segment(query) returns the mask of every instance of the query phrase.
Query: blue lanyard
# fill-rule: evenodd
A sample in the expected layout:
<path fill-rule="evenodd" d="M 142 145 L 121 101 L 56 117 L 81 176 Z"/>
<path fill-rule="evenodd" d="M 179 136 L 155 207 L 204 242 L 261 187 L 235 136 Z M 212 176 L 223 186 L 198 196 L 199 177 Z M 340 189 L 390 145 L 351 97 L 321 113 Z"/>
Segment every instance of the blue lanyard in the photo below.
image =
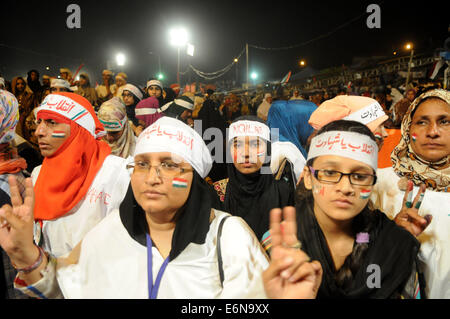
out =
<path fill-rule="evenodd" d="M 169 261 L 169 257 L 166 258 L 158 272 L 155 283 L 153 285 L 152 257 L 153 259 L 152 252 L 152 241 L 148 233 L 146 235 L 147 248 L 148 270 L 148 294 L 150 299 L 156 299 L 158 292 L 162 276 L 166 268 Z"/>

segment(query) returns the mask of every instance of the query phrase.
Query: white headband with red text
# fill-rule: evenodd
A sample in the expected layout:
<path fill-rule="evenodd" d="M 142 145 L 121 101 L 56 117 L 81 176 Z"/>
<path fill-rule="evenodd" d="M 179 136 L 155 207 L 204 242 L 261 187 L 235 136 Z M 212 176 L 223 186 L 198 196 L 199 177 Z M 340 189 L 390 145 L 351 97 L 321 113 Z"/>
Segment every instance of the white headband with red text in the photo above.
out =
<path fill-rule="evenodd" d="M 314 137 L 311 141 L 307 161 L 318 156 L 329 155 L 336 155 L 360 161 L 372 167 L 375 171 L 377 170 L 378 154 L 378 147 L 375 141 L 372 140 L 369 136 L 353 132 L 335 131 L 329 131 Z"/>
<path fill-rule="evenodd" d="M 268 126 L 262 123 L 255 121 L 244 120 L 240 120 L 231 124 L 229 128 L 229 134 L 228 141 L 234 140 L 232 139 L 236 137 L 254 136 L 259 137 L 266 140 L 270 142 L 270 130 Z"/>
<path fill-rule="evenodd" d="M 35 114 L 37 115 L 39 111 L 46 110 L 54 112 L 63 116 L 75 122 L 92 134 L 95 139 L 96 135 L 95 133 L 96 127 L 95 120 L 91 114 L 85 107 L 66 96 L 55 94 L 48 95 L 37 109 Z"/>

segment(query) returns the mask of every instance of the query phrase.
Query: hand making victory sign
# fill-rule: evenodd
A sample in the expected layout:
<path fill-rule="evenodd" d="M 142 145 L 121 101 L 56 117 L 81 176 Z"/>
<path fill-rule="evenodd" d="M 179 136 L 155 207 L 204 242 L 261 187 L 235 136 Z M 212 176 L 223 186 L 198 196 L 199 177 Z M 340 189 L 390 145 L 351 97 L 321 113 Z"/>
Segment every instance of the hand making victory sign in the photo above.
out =
<path fill-rule="evenodd" d="M 425 184 L 421 185 L 417 194 L 413 202 L 412 200 L 413 188 L 413 182 L 409 180 L 407 188 L 403 199 L 402 208 L 399 214 L 394 219 L 397 225 L 401 226 L 407 230 L 416 237 L 420 235 L 426 228 L 431 222 L 433 216 L 429 215 L 423 217 L 418 214 L 419 209 L 424 197 L 426 189 Z"/>
<path fill-rule="evenodd" d="M 316 297 L 322 278 L 322 267 L 318 261 L 310 262 L 310 258 L 301 250 L 297 235 L 296 211 L 294 207 L 286 207 L 282 209 L 272 209 L 270 213 L 270 231 L 272 244 L 271 253 L 271 262 L 269 266 L 263 273 L 263 279 L 266 293 L 269 298 L 294 299 L 312 299 Z M 281 222 L 282 216 L 284 220 Z"/>
<path fill-rule="evenodd" d="M 39 256 L 39 250 L 33 240 L 33 233 L 34 219 L 33 215 L 34 197 L 33 187 L 31 178 L 25 179 L 25 198 L 22 200 L 16 178 L 10 175 L 8 179 L 10 185 L 11 201 L 12 206 L 7 204 L 0 207 L 0 245 L 9 256 L 13 264 L 19 268 L 24 268 L 32 264 L 35 259 Z"/>

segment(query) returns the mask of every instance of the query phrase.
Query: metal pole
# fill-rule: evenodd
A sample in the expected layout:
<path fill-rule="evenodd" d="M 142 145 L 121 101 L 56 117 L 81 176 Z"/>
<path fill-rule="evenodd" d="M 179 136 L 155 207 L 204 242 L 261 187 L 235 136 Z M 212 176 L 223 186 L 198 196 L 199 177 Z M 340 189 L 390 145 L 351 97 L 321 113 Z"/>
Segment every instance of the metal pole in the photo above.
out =
<path fill-rule="evenodd" d="M 180 86 L 181 88 L 180 77 L 180 72 L 179 74 L 180 66 L 180 49 L 178 46 L 178 56 L 177 71 L 177 82 Z"/>
<path fill-rule="evenodd" d="M 238 66 L 236 62 L 236 87 L 238 87 Z"/>
<path fill-rule="evenodd" d="M 161 63 L 160 56 L 158 53 L 159 67 L 159 74 L 161 74 Z"/>
<path fill-rule="evenodd" d="M 408 70 L 406 82 L 405 87 L 406 90 L 406 88 L 409 83 L 410 75 L 411 67 L 414 51 L 412 48 L 410 58 L 408 66 Z"/>
<path fill-rule="evenodd" d="M 246 45 L 246 84 L 245 86 L 247 90 L 249 86 L 249 77 L 248 68 L 249 64 L 248 63 L 249 59 L 248 44 L 247 42 Z"/>

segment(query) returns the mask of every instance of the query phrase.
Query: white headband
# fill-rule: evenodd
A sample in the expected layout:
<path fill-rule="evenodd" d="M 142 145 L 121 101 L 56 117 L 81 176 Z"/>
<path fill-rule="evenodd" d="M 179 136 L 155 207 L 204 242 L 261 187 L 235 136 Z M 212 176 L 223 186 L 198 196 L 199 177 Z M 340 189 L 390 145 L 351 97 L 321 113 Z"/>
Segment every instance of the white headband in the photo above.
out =
<path fill-rule="evenodd" d="M 169 152 L 180 156 L 192 166 L 202 178 L 205 178 L 211 169 L 212 165 L 212 158 L 208 149 L 201 136 L 194 130 L 179 120 L 167 116 L 159 119 L 143 131 L 139 136 L 136 145 L 134 156 L 145 153 L 162 152 Z"/>
<path fill-rule="evenodd" d="M 49 94 L 44 100 L 38 108 L 37 107 L 35 113 L 36 117 L 40 111 L 47 110 L 61 115 L 75 122 L 84 128 L 96 138 L 97 137 L 95 133 L 96 126 L 94 118 L 88 110 L 80 104 L 76 102 L 68 97 L 62 95 L 56 94 Z"/>
<path fill-rule="evenodd" d="M 127 117 L 125 117 L 121 120 L 113 121 L 106 121 L 99 118 L 99 120 L 102 124 L 103 125 L 105 130 L 111 132 L 120 132 L 123 128 L 127 121 Z"/>
<path fill-rule="evenodd" d="M 142 100 L 143 96 L 142 92 L 135 86 L 131 84 L 127 83 L 123 88 L 123 91 L 127 90 L 131 92 L 140 100 Z"/>
<path fill-rule="evenodd" d="M 158 111 L 158 109 L 156 108 L 136 108 L 135 110 L 135 114 L 136 116 L 140 116 L 156 114 Z"/>
<path fill-rule="evenodd" d="M 262 123 L 256 121 L 246 120 L 241 120 L 231 124 L 229 128 L 229 133 L 228 142 L 230 142 L 233 138 L 238 137 L 253 136 L 260 137 L 265 140 L 270 142 L 270 128 L 266 125 Z"/>
<path fill-rule="evenodd" d="M 189 110 L 193 110 L 194 108 L 194 104 L 187 101 L 183 99 L 179 98 L 173 100 L 174 103 Z"/>
<path fill-rule="evenodd" d="M 163 86 L 161 82 L 157 80 L 149 80 L 147 83 L 147 90 L 150 86 L 154 85 L 157 86 L 161 88 L 162 91 L 163 87 Z"/>
<path fill-rule="evenodd" d="M 316 157 L 326 155 L 336 155 L 360 161 L 372 167 L 375 171 L 377 170 L 378 154 L 378 147 L 375 141 L 372 140 L 369 136 L 353 132 L 333 131 L 329 131 L 314 137 L 311 141 L 307 161 Z"/>
<path fill-rule="evenodd" d="M 342 119 L 345 120 L 351 120 L 359 122 L 365 125 L 366 125 L 385 115 L 385 111 L 384 113 L 382 106 L 377 102 L 375 102 L 365 107 L 353 113 L 352 113 Z"/>

